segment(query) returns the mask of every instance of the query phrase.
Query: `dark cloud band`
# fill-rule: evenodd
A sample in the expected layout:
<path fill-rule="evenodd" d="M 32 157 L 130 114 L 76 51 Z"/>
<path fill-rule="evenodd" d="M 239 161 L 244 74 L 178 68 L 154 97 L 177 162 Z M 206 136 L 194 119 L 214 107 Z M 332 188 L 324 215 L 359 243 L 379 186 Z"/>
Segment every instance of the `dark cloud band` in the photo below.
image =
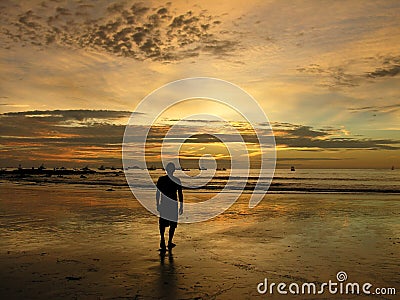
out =
<path fill-rule="evenodd" d="M 121 124 L 121 118 L 127 120 L 131 112 L 123 111 L 93 110 L 55 110 L 51 111 L 31 111 L 0 114 L 0 139 L 2 147 L 2 164 L 20 159 L 41 160 L 45 159 L 54 160 L 67 159 L 71 162 L 82 161 L 103 163 L 108 162 L 115 164 L 120 164 L 122 138 L 125 130 L 125 124 Z M 338 137 L 338 129 L 331 128 L 325 129 L 316 129 L 310 126 L 274 122 L 273 127 L 277 145 L 281 147 L 318 151 L 341 149 L 388 150 L 399 150 L 399 140 L 387 139 L 370 139 L 359 137 Z M 160 144 L 170 127 L 169 125 L 152 126 L 148 140 L 149 156 L 152 150 L 155 153 L 160 150 Z M 204 134 L 195 134 L 187 143 L 209 145 L 221 142 L 214 138 L 205 132 Z M 244 141 L 250 145 L 259 143 L 252 130 L 243 124 L 237 124 Z M 182 132 L 201 132 L 201 127 L 204 122 L 195 121 L 181 125 Z M 223 133 L 224 140 L 234 143 L 239 141 L 228 133 Z M 137 135 L 141 134 L 142 126 L 135 126 Z M 130 135 L 129 139 L 134 143 L 136 138 Z M 182 143 L 178 136 L 176 142 Z"/>

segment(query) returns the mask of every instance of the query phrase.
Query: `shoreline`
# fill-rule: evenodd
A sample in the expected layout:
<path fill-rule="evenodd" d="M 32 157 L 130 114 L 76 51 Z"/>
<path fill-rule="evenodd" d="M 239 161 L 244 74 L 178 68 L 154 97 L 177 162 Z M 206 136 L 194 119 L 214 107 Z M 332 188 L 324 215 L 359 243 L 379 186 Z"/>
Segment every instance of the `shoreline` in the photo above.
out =
<path fill-rule="evenodd" d="M 78 178 L 64 177 L 60 178 L 56 177 L 35 176 L 19 177 L 5 177 L 0 176 L 0 183 L 4 182 L 4 183 L 8 182 L 17 184 L 36 185 L 59 185 L 66 184 L 64 185 L 89 186 L 106 186 L 110 188 L 129 188 L 128 182 L 118 183 L 114 181 L 100 180 L 99 179 L 93 180 L 88 180 L 88 178 Z M 400 194 L 400 189 L 391 189 L 351 188 L 314 188 L 292 187 L 288 188 L 282 187 L 280 183 L 276 183 L 272 182 L 268 188 L 267 193 L 274 193 L 291 194 L 295 193 L 302 194 L 312 193 L 313 194 L 331 194 L 329 193 L 338 194 L 393 194 L 395 195 Z M 187 192 L 196 192 L 209 193 L 222 192 L 222 188 L 213 186 L 207 186 L 209 187 L 193 188 L 189 188 L 183 187 L 183 190 Z M 254 185 L 247 184 L 241 193 L 250 194 L 254 191 Z M 110 172 L 104 175 L 113 176 L 111 175 L 124 177 L 124 174 Z"/>

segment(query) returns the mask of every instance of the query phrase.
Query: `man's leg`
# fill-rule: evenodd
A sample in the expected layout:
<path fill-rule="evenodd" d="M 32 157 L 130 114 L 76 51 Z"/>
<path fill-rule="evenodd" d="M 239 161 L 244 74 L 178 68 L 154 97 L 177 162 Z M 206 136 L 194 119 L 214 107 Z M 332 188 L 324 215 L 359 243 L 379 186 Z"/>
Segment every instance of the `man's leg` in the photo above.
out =
<path fill-rule="evenodd" d="M 176 227 L 176 223 L 171 222 L 170 229 L 169 228 L 169 233 L 168 248 L 172 249 L 171 248 L 175 247 L 175 244 L 172 242 Z"/>
<path fill-rule="evenodd" d="M 164 235 L 165 231 L 165 225 L 162 219 L 160 217 L 159 222 L 160 239 L 160 247 L 161 249 L 165 249 L 166 248 Z"/>

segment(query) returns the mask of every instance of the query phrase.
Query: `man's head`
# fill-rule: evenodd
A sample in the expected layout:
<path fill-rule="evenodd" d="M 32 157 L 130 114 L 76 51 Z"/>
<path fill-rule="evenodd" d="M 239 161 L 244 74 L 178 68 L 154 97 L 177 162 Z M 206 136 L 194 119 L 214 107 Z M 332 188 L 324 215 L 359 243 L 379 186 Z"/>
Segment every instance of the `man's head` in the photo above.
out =
<path fill-rule="evenodd" d="M 170 162 L 171 163 L 168 163 L 166 167 L 166 171 L 168 175 L 173 175 L 173 174 L 175 171 L 175 167 L 174 163 Z"/>

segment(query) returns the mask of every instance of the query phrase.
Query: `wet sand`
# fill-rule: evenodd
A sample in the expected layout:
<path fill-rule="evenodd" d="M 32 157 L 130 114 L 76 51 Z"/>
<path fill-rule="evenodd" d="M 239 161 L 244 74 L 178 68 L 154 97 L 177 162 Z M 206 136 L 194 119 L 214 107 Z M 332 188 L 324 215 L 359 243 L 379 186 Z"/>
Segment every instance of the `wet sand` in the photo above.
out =
<path fill-rule="evenodd" d="M 399 294 L 400 246 L 400 196 L 388 194 L 268 194 L 258 207 L 252 210 L 247 208 L 248 195 L 243 195 L 229 211 L 210 221 L 194 224 L 178 224 L 175 241 L 178 247 L 162 256 L 158 251 L 158 220 L 138 203 L 127 188 L 115 186 L 111 192 L 107 186 L 31 185 L 5 182 L 0 184 L 0 294 L 2 299 L 241 299 L 263 298 L 280 299 L 343 299 L 344 295 L 332 295 L 327 292 L 321 295 L 259 295 L 256 285 L 267 277 L 270 282 L 302 283 L 309 282 L 321 283 L 336 279 L 337 272 L 345 271 L 352 282 L 369 282 L 378 287 L 395 287 Z M 345 299 L 396 299 L 396 296 L 352 296 L 346 295 Z M 210 195 L 187 192 L 185 197 L 201 199 Z"/>

